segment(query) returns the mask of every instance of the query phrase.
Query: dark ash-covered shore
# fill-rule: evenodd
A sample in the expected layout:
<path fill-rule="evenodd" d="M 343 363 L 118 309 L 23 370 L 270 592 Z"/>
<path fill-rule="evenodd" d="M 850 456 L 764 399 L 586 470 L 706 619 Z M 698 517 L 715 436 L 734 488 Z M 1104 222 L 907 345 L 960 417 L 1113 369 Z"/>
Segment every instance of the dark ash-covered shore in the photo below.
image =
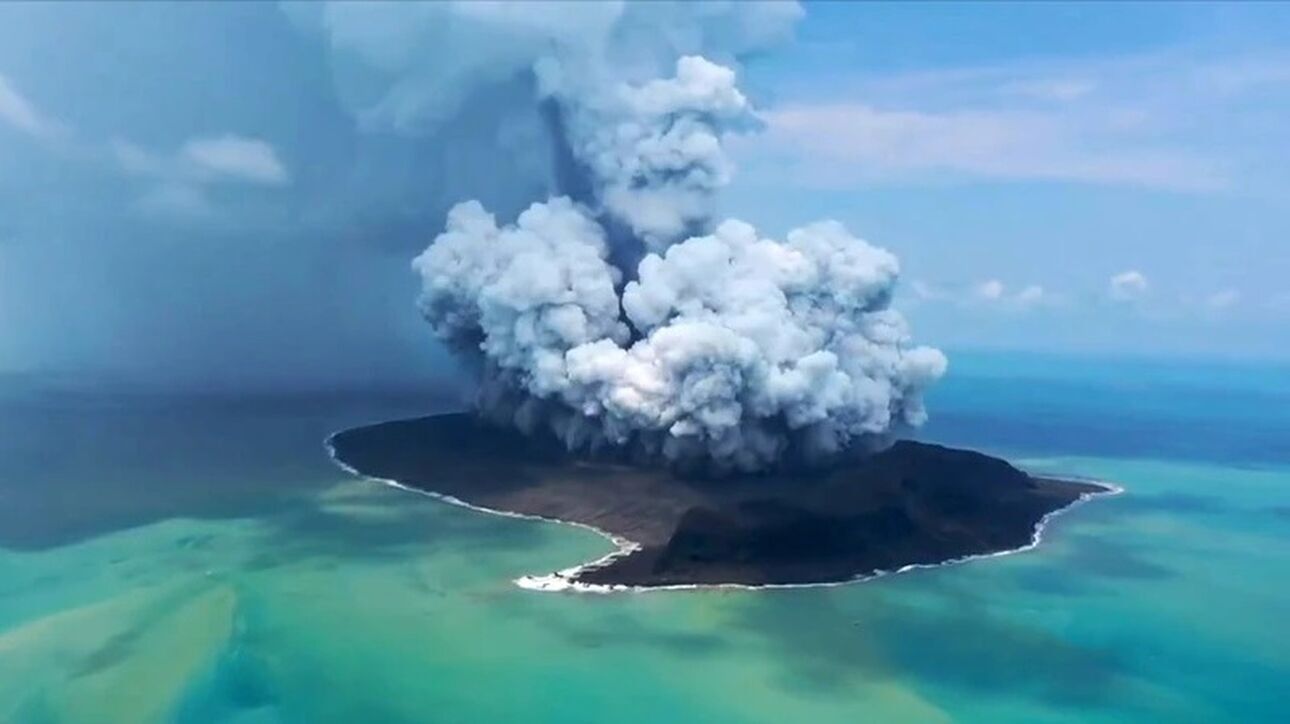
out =
<path fill-rule="evenodd" d="M 1091 495 L 1112 492 L 1111 488 L 1089 482 L 1032 477 L 1004 461 L 981 453 L 904 440 L 881 452 L 827 472 L 808 475 L 771 474 L 706 480 L 681 479 L 665 470 L 576 458 L 553 441 L 484 425 L 468 414 L 459 413 L 381 423 L 338 432 L 327 441 L 337 462 L 360 474 L 453 499 L 474 507 L 589 526 L 632 544 L 628 551 L 556 576 L 563 586 L 646 587 L 736 584 L 749 586 L 836 583 L 919 565 L 929 565 L 1028 547 L 1047 516 Z"/>

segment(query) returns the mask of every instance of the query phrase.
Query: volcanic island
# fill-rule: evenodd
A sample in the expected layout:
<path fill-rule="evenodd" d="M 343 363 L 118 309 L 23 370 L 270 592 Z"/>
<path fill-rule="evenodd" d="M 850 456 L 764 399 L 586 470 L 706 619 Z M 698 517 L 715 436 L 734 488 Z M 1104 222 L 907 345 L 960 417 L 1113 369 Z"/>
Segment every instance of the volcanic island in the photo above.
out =
<path fill-rule="evenodd" d="M 335 462 L 358 475 L 383 480 L 490 512 L 546 519 L 593 528 L 614 539 L 620 550 L 599 560 L 545 576 L 520 579 L 531 588 L 609 590 L 725 585 L 758 586 L 841 583 L 910 568 L 1023 549 L 1035 545 L 1047 517 L 1091 496 L 1115 492 L 1115 488 L 1090 481 L 1031 476 L 1003 460 L 977 452 L 903 439 L 880 451 L 823 470 L 700 478 L 678 475 L 661 466 L 642 466 L 570 453 L 552 436 L 534 435 L 486 424 L 469 413 L 454 413 L 368 425 L 335 433 L 326 441 Z"/>

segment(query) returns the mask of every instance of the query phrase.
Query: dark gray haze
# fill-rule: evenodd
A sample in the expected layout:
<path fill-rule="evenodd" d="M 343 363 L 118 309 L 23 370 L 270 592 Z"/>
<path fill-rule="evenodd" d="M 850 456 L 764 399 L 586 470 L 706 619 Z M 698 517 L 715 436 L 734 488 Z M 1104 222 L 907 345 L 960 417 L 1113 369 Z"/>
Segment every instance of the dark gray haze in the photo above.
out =
<path fill-rule="evenodd" d="M 451 373 L 451 364 L 425 329 L 413 303 L 418 286 L 408 262 L 433 237 L 451 203 L 476 197 L 509 214 L 547 189 L 551 157 L 530 99 L 532 79 L 518 72 L 473 85 L 444 116 L 423 127 L 366 122 L 359 112 L 391 86 L 385 76 L 333 49 L 327 36 L 271 4 L 0 5 L 0 371 L 58 372 L 77 379 L 212 388 L 395 384 L 423 382 Z M 270 147 L 280 169 L 255 165 L 259 159 L 228 139 L 256 140 Z"/>

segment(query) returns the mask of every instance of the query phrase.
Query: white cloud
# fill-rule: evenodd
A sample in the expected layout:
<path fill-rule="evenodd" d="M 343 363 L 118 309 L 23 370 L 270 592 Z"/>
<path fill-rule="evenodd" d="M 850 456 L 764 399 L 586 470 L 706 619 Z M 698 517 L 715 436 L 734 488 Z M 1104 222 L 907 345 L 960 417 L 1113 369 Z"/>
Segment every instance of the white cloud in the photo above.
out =
<path fill-rule="evenodd" d="M 264 185 L 283 185 L 289 181 L 289 175 L 273 147 L 264 141 L 232 135 L 217 137 L 192 139 L 184 143 L 178 152 L 172 155 L 157 154 L 128 141 L 118 139 L 111 144 L 112 155 L 121 169 L 129 174 L 191 184 L 201 184 L 219 181 L 228 181 Z"/>
<path fill-rule="evenodd" d="M 1140 298 L 1149 290 L 1149 283 L 1145 275 L 1136 270 L 1128 270 L 1112 276 L 1109 281 L 1109 296 L 1118 301 L 1128 301 Z"/>
<path fill-rule="evenodd" d="M 152 180 L 155 184 L 144 191 L 137 201 L 136 208 L 148 216 L 175 219 L 212 218 L 218 209 L 207 188 L 217 182 L 278 186 L 288 183 L 289 177 L 272 146 L 263 141 L 230 135 L 220 137 L 189 140 L 174 154 L 157 154 L 128 141 L 117 139 L 110 144 L 110 155 L 121 171 L 129 175 Z"/>
<path fill-rule="evenodd" d="M 940 288 L 922 280 L 912 280 L 910 283 L 911 290 L 918 300 L 932 301 L 947 298 L 948 293 Z"/>
<path fill-rule="evenodd" d="M 1005 289 L 1004 285 L 998 279 L 991 279 L 978 284 L 975 289 L 975 295 L 979 298 L 992 301 L 998 300 L 1003 297 Z"/>
<path fill-rule="evenodd" d="M 4 75 L 0 75 L 0 121 L 21 132 L 37 138 L 46 139 L 56 137 L 64 132 L 63 124 L 46 116 L 38 109 L 11 84 Z"/>
<path fill-rule="evenodd" d="M 1229 308 L 1239 302 L 1240 298 L 1240 294 L 1237 290 L 1231 289 L 1226 289 L 1214 293 L 1205 298 L 1205 306 L 1211 310 L 1217 311 Z"/>
<path fill-rule="evenodd" d="M 157 155 L 131 142 L 120 139 L 115 139 L 109 145 L 111 156 L 122 170 L 128 174 L 133 175 L 162 178 L 180 175 L 172 160 Z"/>
<path fill-rule="evenodd" d="M 288 175 L 274 148 L 262 140 L 227 134 L 219 137 L 193 139 L 185 143 L 180 153 L 180 157 L 205 173 L 251 183 L 269 185 L 282 185 L 288 181 Z"/>
<path fill-rule="evenodd" d="M 1022 290 L 1014 297 L 1014 301 L 1020 305 L 1025 306 L 1029 306 L 1040 303 L 1044 299 L 1045 295 L 1043 287 L 1033 284 L 1026 287 Z"/>
<path fill-rule="evenodd" d="M 959 303 L 967 305 L 983 305 L 1014 310 L 1026 310 L 1053 301 L 1054 297 L 1039 284 L 1029 284 L 1012 293 L 1003 282 L 997 279 L 990 279 L 974 285 L 957 299 Z M 946 295 L 942 298 L 952 299 L 951 295 Z"/>
<path fill-rule="evenodd" d="M 1226 62 L 1207 65 L 1199 69 L 1193 81 L 1198 86 L 1211 92 L 1232 96 L 1253 92 L 1259 92 L 1290 86 L 1290 57 L 1283 56 L 1279 57 L 1263 57 L 1251 56 L 1234 58 Z"/>
<path fill-rule="evenodd" d="M 1112 145 L 1097 137 L 1119 135 L 1114 127 L 1127 121 L 1122 115 L 1080 120 L 1060 112 L 1010 109 L 933 111 L 882 108 L 864 103 L 827 103 L 815 105 L 801 104 L 763 113 L 769 130 L 754 143 L 767 143 L 771 151 L 807 164 L 794 179 L 823 186 L 948 174 L 1000 180 L 1042 180 L 1145 187 L 1190 192 L 1218 190 L 1229 184 L 1219 164 L 1178 149 L 1152 149 L 1148 143 Z"/>
<path fill-rule="evenodd" d="M 842 68 L 825 72 L 781 91 L 782 105 L 764 111 L 768 133 L 738 146 L 743 167 L 777 180 L 789 175 L 794 183 L 832 189 L 879 183 L 943 183 L 947 181 L 1063 182 L 1195 193 L 1255 190 L 1264 184 L 1285 182 L 1277 170 L 1290 163 L 1279 111 L 1290 95 L 1290 55 L 1206 56 L 1187 48 L 1154 53 L 1101 58 L 1033 59 L 990 66 L 944 67 L 894 73 L 868 73 Z M 1221 128 L 1241 129 L 1239 133 L 1215 134 Z"/>
<path fill-rule="evenodd" d="M 1062 296 L 1054 294 L 1038 284 L 1027 284 L 1014 293 L 999 279 L 993 278 L 969 285 L 936 284 L 920 279 L 911 280 L 909 286 L 912 296 L 908 303 L 946 303 L 963 307 L 988 307 L 1018 310 L 1041 306 L 1058 306 L 1064 303 Z"/>
<path fill-rule="evenodd" d="M 1047 101 L 1067 103 L 1083 98 L 1094 92 L 1098 86 L 1096 82 L 1086 78 L 1070 77 L 1058 77 L 1016 81 L 1006 83 L 999 88 L 1004 95 L 1012 94 Z"/>

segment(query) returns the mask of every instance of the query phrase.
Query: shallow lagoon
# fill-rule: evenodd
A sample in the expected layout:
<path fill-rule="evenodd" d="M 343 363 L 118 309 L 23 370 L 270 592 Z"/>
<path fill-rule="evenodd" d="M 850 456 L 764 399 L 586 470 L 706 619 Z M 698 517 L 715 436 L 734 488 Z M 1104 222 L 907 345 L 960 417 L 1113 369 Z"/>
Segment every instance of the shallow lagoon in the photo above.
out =
<path fill-rule="evenodd" d="M 733 590 L 600 596 L 525 592 L 510 583 L 517 575 L 559 569 L 610 550 L 595 534 L 557 525 L 489 517 L 353 478 L 329 465 L 320 440 L 336 427 L 430 411 L 428 397 L 412 394 L 232 399 L 12 392 L 0 404 L 0 722 L 278 722 L 563 720 L 614 721 L 1277 721 L 1289 705 L 1290 647 L 1282 618 L 1290 606 L 1290 378 L 1278 370 L 1073 364 L 1046 358 L 966 358 L 931 402 L 936 419 L 925 437 L 1006 454 L 1037 471 L 1078 473 L 1117 481 L 1128 494 L 1097 500 L 1053 521 L 1039 550 L 843 587 L 750 592 Z"/>

